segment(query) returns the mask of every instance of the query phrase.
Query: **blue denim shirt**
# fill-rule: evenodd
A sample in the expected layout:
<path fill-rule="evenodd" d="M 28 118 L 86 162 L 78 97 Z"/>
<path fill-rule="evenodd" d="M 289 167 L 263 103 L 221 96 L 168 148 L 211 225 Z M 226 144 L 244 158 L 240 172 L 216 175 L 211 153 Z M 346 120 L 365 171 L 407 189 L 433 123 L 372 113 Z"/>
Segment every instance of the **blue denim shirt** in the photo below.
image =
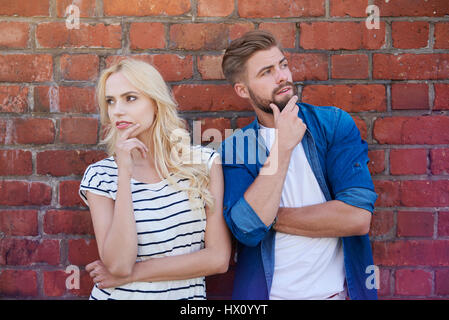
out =
<path fill-rule="evenodd" d="M 241 130 L 237 131 L 223 142 L 220 148 L 225 183 L 224 202 L 224 216 L 228 226 L 238 242 L 238 257 L 235 274 L 233 299 L 250 299 L 263 300 L 268 299 L 273 277 L 274 267 L 275 232 L 271 225 L 267 227 L 244 198 L 244 193 L 257 177 L 269 154 L 262 137 L 259 137 L 259 125 L 257 119 Z M 298 115 L 308 127 L 302 141 L 307 159 L 327 201 L 334 199 L 373 212 L 377 197 L 368 168 L 367 143 L 361 139 L 359 131 L 350 115 L 344 111 L 335 107 L 318 107 L 303 103 L 296 103 L 299 107 Z M 367 285 L 369 275 L 368 270 L 372 270 L 373 261 L 370 242 L 368 235 L 342 237 L 346 282 L 350 299 L 377 299 L 377 289 L 371 285 Z"/>

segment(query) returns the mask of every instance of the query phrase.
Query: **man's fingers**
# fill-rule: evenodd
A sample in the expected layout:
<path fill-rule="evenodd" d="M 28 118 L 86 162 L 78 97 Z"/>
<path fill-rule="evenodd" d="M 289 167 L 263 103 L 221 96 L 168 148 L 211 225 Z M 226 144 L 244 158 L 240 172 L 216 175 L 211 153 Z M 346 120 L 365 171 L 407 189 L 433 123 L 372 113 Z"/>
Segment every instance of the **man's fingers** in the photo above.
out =
<path fill-rule="evenodd" d="M 273 103 L 270 103 L 269 105 L 273 112 L 274 120 L 276 122 L 280 113 L 278 106 Z"/>
<path fill-rule="evenodd" d="M 293 111 L 296 105 L 296 103 L 298 100 L 298 96 L 295 95 L 290 98 L 290 99 L 283 111 L 285 110 L 285 112 L 289 112 Z"/>

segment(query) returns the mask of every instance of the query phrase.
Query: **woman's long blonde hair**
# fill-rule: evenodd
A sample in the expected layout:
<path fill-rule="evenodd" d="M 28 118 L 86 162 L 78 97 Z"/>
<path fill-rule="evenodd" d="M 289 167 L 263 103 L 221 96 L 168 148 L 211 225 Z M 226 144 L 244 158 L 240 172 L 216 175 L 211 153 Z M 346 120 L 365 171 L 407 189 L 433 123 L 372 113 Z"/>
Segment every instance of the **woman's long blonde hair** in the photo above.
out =
<path fill-rule="evenodd" d="M 179 190 L 186 191 L 194 209 L 200 209 L 201 215 L 205 216 L 204 204 L 213 209 L 213 198 L 208 188 L 210 179 L 208 167 L 204 160 L 204 154 L 201 148 L 191 147 L 190 142 L 190 136 L 183 121 L 179 116 L 177 110 L 177 105 L 167 85 L 158 71 L 151 65 L 145 62 L 128 58 L 120 61 L 102 72 L 98 80 L 96 96 L 100 109 L 100 117 L 102 125 L 105 130 L 105 138 L 100 142 L 106 145 L 109 155 L 113 155 L 118 132 L 109 119 L 105 95 L 105 84 L 110 75 L 121 72 L 133 86 L 137 88 L 141 93 L 154 101 L 157 107 L 150 140 L 152 146 L 154 162 L 158 174 L 162 179 L 167 179 L 170 184 Z M 177 181 L 185 178 L 189 179 L 189 184 L 179 185 Z"/>

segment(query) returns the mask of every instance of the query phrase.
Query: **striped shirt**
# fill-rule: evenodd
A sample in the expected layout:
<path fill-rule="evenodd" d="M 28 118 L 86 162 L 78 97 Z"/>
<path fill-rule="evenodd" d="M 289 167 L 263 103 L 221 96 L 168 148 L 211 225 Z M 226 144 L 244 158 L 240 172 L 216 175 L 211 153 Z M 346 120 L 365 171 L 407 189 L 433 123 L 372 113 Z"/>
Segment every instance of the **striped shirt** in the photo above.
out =
<path fill-rule="evenodd" d="M 175 188 L 165 179 L 157 183 L 143 183 L 131 178 L 131 190 L 137 231 L 138 249 L 137 261 L 143 261 L 147 259 L 191 253 L 204 248 L 204 239 L 206 220 L 202 217 L 201 210 L 192 208 L 186 193 Z M 100 289 L 95 285 L 91 292 L 90 299 L 124 299 L 128 300 L 159 299 L 167 300 L 184 299 L 206 299 L 205 276 L 191 279 L 168 281 L 144 282 L 134 282 L 119 287 L 104 289 Z M 116 200 L 118 169 L 113 157 L 109 157 L 93 164 L 88 167 L 81 182 L 79 193 L 84 202 L 88 205 L 86 194 L 87 191 Z M 219 155 L 211 149 L 202 148 L 202 157 L 208 164 L 209 170 L 214 158 Z M 175 179 L 179 185 L 184 185 L 189 183 L 188 179 Z"/>

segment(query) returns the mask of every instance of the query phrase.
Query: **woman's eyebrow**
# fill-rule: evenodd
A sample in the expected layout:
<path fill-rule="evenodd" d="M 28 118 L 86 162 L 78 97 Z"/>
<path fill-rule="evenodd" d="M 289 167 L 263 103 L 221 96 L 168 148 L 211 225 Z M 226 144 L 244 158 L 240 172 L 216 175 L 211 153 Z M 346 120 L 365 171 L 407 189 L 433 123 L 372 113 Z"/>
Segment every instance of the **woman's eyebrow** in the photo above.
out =
<path fill-rule="evenodd" d="M 133 91 L 129 91 L 127 92 L 126 92 L 120 95 L 122 97 L 132 93 L 134 94 L 138 94 L 138 92 Z M 105 96 L 105 98 L 113 98 L 113 96 Z"/>

